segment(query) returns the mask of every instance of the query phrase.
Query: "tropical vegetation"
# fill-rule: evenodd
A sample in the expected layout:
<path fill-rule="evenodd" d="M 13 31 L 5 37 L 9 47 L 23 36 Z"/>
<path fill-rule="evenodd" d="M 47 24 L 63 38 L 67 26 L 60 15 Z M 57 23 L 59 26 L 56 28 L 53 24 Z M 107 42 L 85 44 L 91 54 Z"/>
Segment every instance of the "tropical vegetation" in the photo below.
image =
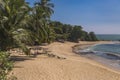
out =
<path fill-rule="evenodd" d="M 54 27 L 54 32 L 55 30 L 56 35 L 55 39 L 58 40 L 60 39 L 65 40 L 76 42 L 81 41 L 97 41 L 98 40 L 94 32 L 89 32 L 89 33 L 83 30 L 82 26 L 76 25 L 64 24 L 58 21 L 53 21 L 51 22 Z"/>
<path fill-rule="evenodd" d="M 64 24 L 60 22 L 51 20 L 51 15 L 54 13 L 53 8 L 54 7 L 53 3 L 50 2 L 50 0 L 39 0 L 35 2 L 33 6 L 30 6 L 28 2 L 25 2 L 25 0 L 0 0 L 0 51 L 0 80 L 5 80 L 7 79 L 6 76 L 11 68 L 12 70 L 12 65 L 10 60 L 9 58 L 10 56 L 8 52 L 5 52 L 13 48 L 20 48 L 27 54 L 29 54 L 29 49 L 25 46 L 31 45 L 31 46 L 35 45 L 39 45 L 42 43 L 50 43 L 55 41 L 64 40 L 72 41 L 77 42 L 80 40 L 91 41 L 96 41 L 97 39 L 93 31 L 89 33 L 81 29 L 83 28 L 80 26 L 75 25 L 75 26 L 68 24 Z M 7 70 L 7 74 L 6 72 Z"/>

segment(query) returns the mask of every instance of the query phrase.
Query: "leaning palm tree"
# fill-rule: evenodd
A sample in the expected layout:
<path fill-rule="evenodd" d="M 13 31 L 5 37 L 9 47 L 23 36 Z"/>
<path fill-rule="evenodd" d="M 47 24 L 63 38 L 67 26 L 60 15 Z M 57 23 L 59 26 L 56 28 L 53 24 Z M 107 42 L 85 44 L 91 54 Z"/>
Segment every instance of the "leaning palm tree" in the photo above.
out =
<path fill-rule="evenodd" d="M 23 26 L 24 20 L 26 16 L 27 16 L 30 9 L 28 5 L 24 0 L 1 0 L 0 3 L 0 46 L 1 44 L 0 49 L 3 50 L 7 50 L 7 49 L 15 46 L 16 45 L 20 47 L 23 47 L 23 43 L 24 45 L 23 40 L 25 39 L 21 39 L 21 35 L 22 37 L 22 38 L 28 35 L 26 30 L 25 31 L 25 26 Z"/>
<path fill-rule="evenodd" d="M 35 33 L 32 34 L 36 35 L 36 39 L 35 40 L 39 43 L 46 42 L 50 42 L 51 39 L 50 39 L 53 34 L 52 32 L 51 34 L 52 30 L 52 29 L 49 25 L 50 20 L 50 16 L 51 16 L 53 12 L 52 7 L 53 9 L 53 4 L 48 2 L 51 0 L 39 0 L 41 1 L 37 1 L 34 6 L 32 12 L 32 16 L 31 14 L 32 17 L 30 22 L 32 22 L 32 27 L 29 28 Z"/>

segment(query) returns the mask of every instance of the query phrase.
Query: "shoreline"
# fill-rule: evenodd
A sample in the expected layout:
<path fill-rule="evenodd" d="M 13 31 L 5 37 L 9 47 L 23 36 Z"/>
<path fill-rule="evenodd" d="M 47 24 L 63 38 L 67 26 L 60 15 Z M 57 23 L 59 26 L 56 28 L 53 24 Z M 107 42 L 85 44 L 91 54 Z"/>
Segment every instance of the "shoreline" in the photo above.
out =
<path fill-rule="evenodd" d="M 73 47 L 73 52 L 81 56 L 89 59 L 97 62 L 104 66 L 105 66 L 114 70 L 120 72 L 120 63 L 119 65 L 120 61 L 120 60 L 114 59 L 107 59 L 109 58 L 106 58 L 110 56 L 105 56 L 101 54 L 101 56 L 97 55 L 99 52 L 98 53 L 90 52 L 83 52 L 83 53 L 79 51 L 82 50 L 83 50 L 89 47 L 101 44 L 110 44 L 114 42 L 108 42 L 106 43 L 101 43 L 90 45 L 88 45 L 83 48 L 80 47 L 80 45 L 76 45 L 78 46 L 74 48 L 78 48 L 76 49 L 78 50 L 75 49 L 75 51 Z M 118 56 L 116 54 L 112 53 L 105 53 L 108 54 L 112 54 L 111 57 Z"/>
<path fill-rule="evenodd" d="M 14 76 L 15 76 L 19 79 L 17 80 L 120 80 L 120 72 L 116 71 L 105 66 L 100 64 L 100 63 L 81 56 L 72 52 L 72 47 L 79 44 L 84 45 L 84 47 L 89 44 L 90 45 L 92 45 L 98 43 L 107 43 L 105 42 L 83 42 L 83 41 L 79 43 L 66 42 L 64 43 L 55 42 L 47 46 L 43 46 L 44 48 L 48 48 L 51 52 L 52 53 L 59 56 L 67 58 L 63 60 L 62 60 L 55 58 L 51 58 L 44 55 L 39 55 L 35 58 L 31 60 L 27 60 L 18 62 L 15 63 L 15 67 L 12 72 L 13 72 Z"/>
<path fill-rule="evenodd" d="M 116 71 L 120 72 L 120 60 L 116 58 L 117 59 L 109 59 L 108 56 L 109 58 L 109 54 L 110 54 L 112 58 L 113 57 L 117 57 L 116 56 L 118 57 L 116 54 L 112 53 L 105 53 L 107 54 L 108 54 L 108 55 L 105 56 L 103 55 L 104 53 L 103 54 L 102 53 L 100 57 L 100 55 L 96 55 L 100 52 L 94 53 L 96 52 L 80 52 L 80 50 L 83 50 L 89 47 L 101 44 L 110 44 L 113 42 L 109 42 L 105 43 L 101 43 L 90 45 L 86 45 L 85 47 L 81 48 L 80 45 L 78 45 L 73 48 L 73 52 L 83 57 L 87 58 L 91 60 L 93 60 L 99 63 L 104 66 L 108 67 Z"/>

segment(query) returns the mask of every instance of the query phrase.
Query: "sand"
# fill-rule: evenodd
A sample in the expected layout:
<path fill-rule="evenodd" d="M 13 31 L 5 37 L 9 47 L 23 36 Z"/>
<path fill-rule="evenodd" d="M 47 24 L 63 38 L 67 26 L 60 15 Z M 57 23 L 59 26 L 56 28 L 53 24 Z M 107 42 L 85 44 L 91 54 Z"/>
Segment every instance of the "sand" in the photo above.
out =
<path fill-rule="evenodd" d="M 11 73 L 19 79 L 17 80 L 120 80 L 120 72 L 113 70 L 97 62 L 86 58 L 76 54 L 72 52 L 72 47 L 77 44 L 75 43 L 67 42 L 63 43 L 55 42 L 47 46 L 44 47 L 48 48 L 51 51 L 53 52 L 50 52 L 61 57 L 65 57 L 67 59 L 60 59 L 48 57 L 45 55 L 39 55 L 35 58 L 26 59 L 19 61 L 16 62 L 14 67 Z M 82 45 L 90 45 L 98 43 L 107 43 L 105 42 L 80 42 L 82 48 Z M 17 54 L 16 54 L 17 56 L 19 55 Z"/>

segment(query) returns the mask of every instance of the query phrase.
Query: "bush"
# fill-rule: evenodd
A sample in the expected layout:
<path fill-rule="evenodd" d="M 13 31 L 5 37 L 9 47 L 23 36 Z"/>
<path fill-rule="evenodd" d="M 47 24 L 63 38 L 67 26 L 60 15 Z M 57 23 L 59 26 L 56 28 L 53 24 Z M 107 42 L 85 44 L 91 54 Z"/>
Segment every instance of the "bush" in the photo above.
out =
<path fill-rule="evenodd" d="M 7 52 L 0 52 L 0 80 L 7 80 L 7 76 L 10 70 L 12 70 L 13 66 L 13 64 L 10 60 L 10 54 Z"/>

